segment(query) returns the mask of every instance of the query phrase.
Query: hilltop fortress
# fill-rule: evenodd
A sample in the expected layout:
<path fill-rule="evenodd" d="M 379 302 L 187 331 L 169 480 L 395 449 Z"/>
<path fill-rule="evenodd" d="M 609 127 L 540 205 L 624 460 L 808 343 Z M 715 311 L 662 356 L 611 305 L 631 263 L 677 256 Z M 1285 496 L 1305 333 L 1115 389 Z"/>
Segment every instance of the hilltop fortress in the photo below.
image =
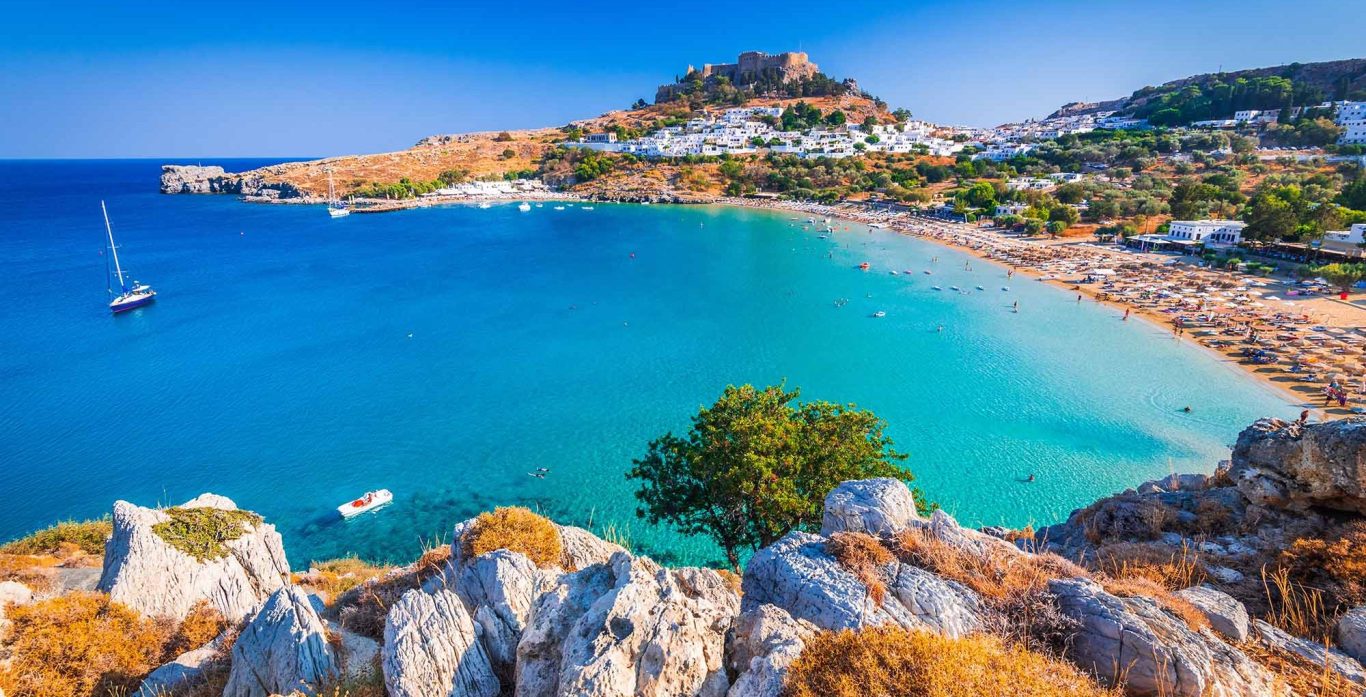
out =
<path fill-rule="evenodd" d="M 737 86 L 754 83 L 762 74 L 775 73 L 783 83 L 811 78 L 820 73 L 819 67 L 803 52 L 788 52 L 772 55 L 757 51 L 741 52 L 736 63 L 704 64 L 700 71 L 690 64 L 682 81 L 672 84 L 662 85 L 658 88 L 655 102 L 668 101 L 676 96 L 690 76 L 697 74 L 704 81 L 723 76 Z"/>

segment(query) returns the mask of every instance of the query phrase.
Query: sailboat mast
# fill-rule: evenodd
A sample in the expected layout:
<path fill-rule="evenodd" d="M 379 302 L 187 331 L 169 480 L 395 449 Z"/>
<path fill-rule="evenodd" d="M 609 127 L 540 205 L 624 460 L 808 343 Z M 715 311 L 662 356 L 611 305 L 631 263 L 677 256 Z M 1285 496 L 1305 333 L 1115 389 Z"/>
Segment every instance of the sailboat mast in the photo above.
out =
<path fill-rule="evenodd" d="M 120 263 L 118 259 L 115 244 L 112 235 L 112 230 L 107 213 L 107 209 L 102 199 L 101 206 L 107 232 L 111 254 L 113 258 L 116 272 L 120 281 L 121 288 L 126 291 L 127 289 L 121 269 Z"/>
<path fill-rule="evenodd" d="M 331 168 L 328 169 L 329 191 L 329 204 L 335 207 L 337 201 L 333 182 L 333 176 Z"/>

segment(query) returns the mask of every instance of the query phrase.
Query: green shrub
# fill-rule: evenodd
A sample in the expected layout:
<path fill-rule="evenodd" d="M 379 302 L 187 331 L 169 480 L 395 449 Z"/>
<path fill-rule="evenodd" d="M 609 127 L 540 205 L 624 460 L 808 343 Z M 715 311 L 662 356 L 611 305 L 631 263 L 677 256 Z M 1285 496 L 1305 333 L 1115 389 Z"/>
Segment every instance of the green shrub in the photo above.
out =
<path fill-rule="evenodd" d="M 106 517 L 99 519 L 80 522 L 74 521 L 65 521 L 0 546 L 0 554 L 39 555 L 60 553 L 64 545 L 75 545 L 81 552 L 92 555 L 103 555 L 106 541 L 112 533 L 112 522 Z"/>
<path fill-rule="evenodd" d="M 247 511 L 210 508 L 184 508 L 174 507 L 163 510 L 170 520 L 154 525 L 153 530 L 158 536 L 173 547 L 202 561 L 227 557 L 228 550 L 224 543 L 240 538 L 261 522 L 262 518 L 257 514 Z"/>

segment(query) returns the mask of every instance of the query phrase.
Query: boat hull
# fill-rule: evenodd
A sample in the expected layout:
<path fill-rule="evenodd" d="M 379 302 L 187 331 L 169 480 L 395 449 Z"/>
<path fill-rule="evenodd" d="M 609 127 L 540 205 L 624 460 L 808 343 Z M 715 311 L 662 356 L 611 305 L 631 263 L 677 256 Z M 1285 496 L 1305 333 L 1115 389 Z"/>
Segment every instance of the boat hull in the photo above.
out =
<path fill-rule="evenodd" d="M 109 305 L 112 313 L 117 314 L 138 308 L 152 303 L 155 299 L 155 294 L 150 294 L 139 297 L 124 300 L 116 300 Z"/>

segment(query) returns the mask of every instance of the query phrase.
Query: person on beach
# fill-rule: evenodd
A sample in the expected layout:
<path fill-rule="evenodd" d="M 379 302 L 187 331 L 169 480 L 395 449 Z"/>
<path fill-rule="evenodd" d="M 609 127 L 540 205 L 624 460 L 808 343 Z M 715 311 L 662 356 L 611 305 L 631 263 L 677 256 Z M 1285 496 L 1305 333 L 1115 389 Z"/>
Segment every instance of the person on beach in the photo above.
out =
<path fill-rule="evenodd" d="M 1123 316 L 1123 320 L 1125 321 L 1129 318 L 1131 310 L 1131 308 L 1126 308 Z"/>
<path fill-rule="evenodd" d="M 1079 293 L 1077 296 L 1076 302 L 1079 303 L 1082 301 L 1082 294 Z"/>
<path fill-rule="evenodd" d="M 1304 409 L 1300 414 L 1297 424 L 1301 426 L 1306 425 L 1309 417 L 1310 413 L 1308 409 Z"/>

